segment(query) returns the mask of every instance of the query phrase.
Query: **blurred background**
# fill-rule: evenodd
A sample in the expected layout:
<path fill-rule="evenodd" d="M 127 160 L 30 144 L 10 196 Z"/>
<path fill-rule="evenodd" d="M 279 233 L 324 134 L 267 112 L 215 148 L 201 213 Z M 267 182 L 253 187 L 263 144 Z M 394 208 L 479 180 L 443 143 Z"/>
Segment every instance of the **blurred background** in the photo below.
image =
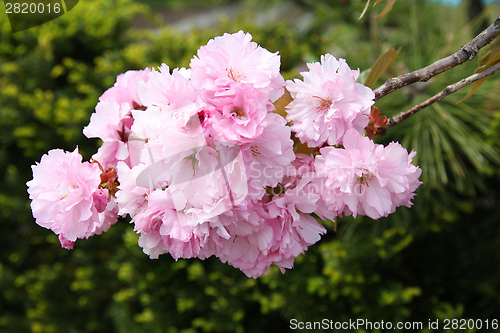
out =
<path fill-rule="evenodd" d="M 241 29 L 253 35 L 253 40 L 273 52 L 280 51 L 284 79 L 298 77 L 306 62 L 318 61 L 324 52 L 346 59 L 351 68 L 369 69 L 380 55 L 391 48 L 402 50 L 375 87 L 388 78 L 418 69 L 458 50 L 500 14 L 499 1 L 465 1 L 397 0 L 390 14 L 378 20 L 384 1 L 358 21 L 366 0 L 165 0 L 84 0 L 64 16 L 43 25 L 13 34 L 4 10 L 0 15 L 0 332 L 255 332 L 288 331 L 292 317 L 300 321 L 361 319 L 390 322 L 462 318 L 489 320 L 500 318 L 500 73 L 488 80 L 474 96 L 461 103 L 469 88 L 445 98 L 392 129 L 377 142 L 399 141 L 407 148 L 417 150 L 416 163 L 424 170 L 413 209 L 401 208 L 389 217 L 375 221 L 365 218 L 344 218 L 326 224 L 329 233 L 296 260 L 294 269 L 282 274 L 276 267 L 260 279 L 252 279 L 216 259 L 174 261 L 168 254 L 151 261 L 137 244 L 138 237 L 127 220 L 121 220 L 103 235 L 77 241 L 73 251 L 62 250 L 55 234 L 35 224 L 29 205 L 26 182 L 32 178 L 31 165 L 50 149 L 74 150 L 76 145 L 87 161 L 97 149 L 99 141 L 86 139 L 82 133 L 100 96 L 124 71 L 168 64 L 171 68 L 187 66 L 198 47 L 224 32 L 232 33 Z M 474 60 L 423 83 L 398 90 L 375 103 L 388 116 L 406 110 L 472 73 L 479 64 Z"/>

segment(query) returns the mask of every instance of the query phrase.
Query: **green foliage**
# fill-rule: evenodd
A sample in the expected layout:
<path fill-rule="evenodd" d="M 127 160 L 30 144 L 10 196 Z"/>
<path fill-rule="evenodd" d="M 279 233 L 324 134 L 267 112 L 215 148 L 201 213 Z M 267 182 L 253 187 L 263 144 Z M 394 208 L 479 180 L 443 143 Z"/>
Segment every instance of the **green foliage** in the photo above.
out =
<path fill-rule="evenodd" d="M 74 149 L 77 145 L 87 160 L 95 152 L 98 142 L 83 138 L 82 129 L 88 122 L 99 96 L 115 82 L 116 75 L 130 69 L 157 66 L 163 62 L 172 67 L 187 66 L 196 49 L 215 36 L 240 30 L 250 31 L 259 44 L 282 55 L 282 69 L 287 80 L 297 76 L 305 61 L 316 61 L 326 51 L 347 59 L 352 68 L 368 69 L 386 48 L 402 48 L 387 76 L 417 69 L 453 52 L 470 39 L 476 23 L 466 23 L 463 8 L 455 10 L 428 1 L 397 1 L 391 13 L 379 21 L 357 21 L 365 1 L 299 1 L 305 9 L 311 9 L 316 16 L 308 29 L 298 32 L 290 22 L 274 22 L 265 26 L 256 24 L 258 11 L 222 21 L 220 25 L 183 34 L 167 27 L 154 30 L 129 29 L 137 14 L 154 20 L 147 8 L 129 0 L 80 2 L 70 13 L 43 26 L 12 34 L 6 15 L 0 14 L 0 166 L 0 179 L 0 332 L 243 332 L 286 331 L 291 318 L 306 321 L 329 319 L 341 321 L 360 318 L 373 321 L 427 321 L 431 319 L 476 318 L 500 318 L 500 301 L 498 297 L 500 230 L 496 225 L 499 214 L 500 158 L 499 80 L 493 77 L 465 103 L 454 105 L 467 91 L 456 93 L 391 130 L 381 141 L 400 140 L 406 148 L 418 150 L 417 163 L 423 168 L 423 184 L 411 209 L 401 207 L 394 215 L 378 220 L 343 218 L 326 224 L 330 233 L 296 260 L 295 268 L 283 275 L 274 266 L 265 277 L 253 280 L 215 258 L 175 261 L 167 255 L 151 261 L 137 245 L 137 236 L 124 219 L 103 235 L 77 241 L 74 251 L 62 250 L 55 234 L 33 223 L 25 183 L 32 177 L 30 166 L 51 148 Z M 439 76 L 430 82 L 387 96 L 376 104 L 388 116 L 404 110 L 473 72 L 477 64 L 471 63 Z M 172 7 L 186 2 L 171 1 Z M 452 14 L 457 20 L 442 19 Z M 262 6 L 260 0 L 247 1 Z"/>
<path fill-rule="evenodd" d="M 487 191 L 486 180 L 500 164 L 500 158 L 497 147 L 485 144 L 485 138 L 491 127 L 491 119 L 498 108 L 490 106 L 498 98 L 491 95 L 492 84 L 483 90 L 479 90 L 477 98 L 457 104 L 468 92 L 466 88 L 429 107 L 393 129 L 383 141 L 398 140 L 406 147 L 418 152 L 415 160 L 423 169 L 422 181 L 427 184 L 425 195 L 430 196 L 430 190 L 438 191 L 443 194 L 450 191 L 473 197 L 477 190 Z M 473 37 L 475 28 L 473 24 L 464 24 L 459 26 L 453 21 L 436 25 L 430 22 L 444 15 L 437 6 L 424 3 L 411 6 L 409 21 L 412 28 L 409 41 L 401 42 L 403 52 L 397 57 L 400 61 L 399 66 L 404 67 L 405 71 L 418 69 L 456 51 Z M 477 62 L 469 62 L 444 74 L 438 75 L 428 82 L 405 88 L 376 103 L 384 114 L 391 115 L 406 110 L 438 93 L 448 85 L 457 82 L 473 73 L 478 66 Z M 453 15 L 460 16 L 463 8 L 447 9 Z M 443 36 L 449 36 L 446 44 L 441 43 Z M 429 27 L 429 29 L 416 28 L 423 26 Z"/>

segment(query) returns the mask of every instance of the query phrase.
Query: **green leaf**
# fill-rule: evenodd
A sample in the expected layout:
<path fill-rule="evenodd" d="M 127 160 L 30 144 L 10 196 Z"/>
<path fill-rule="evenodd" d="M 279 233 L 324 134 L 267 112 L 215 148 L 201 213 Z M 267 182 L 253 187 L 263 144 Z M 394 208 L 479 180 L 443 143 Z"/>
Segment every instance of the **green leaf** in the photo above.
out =
<path fill-rule="evenodd" d="M 401 49 L 397 51 L 391 48 L 381 56 L 380 56 L 372 67 L 364 83 L 365 86 L 372 87 L 380 77 L 385 71 L 399 53 Z"/>
<path fill-rule="evenodd" d="M 391 10 L 393 6 L 396 1 L 397 0 L 388 0 L 384 9 L 380 14 L 375 17 L 380 18 L 384 16 Z M 381 1 L 377 1 L 374 5 L 379 4 L 377 3 Z"/>
<path fill-rule="evenodd" d="M 500 38 L 495 38 L 492 43 L 491 43 L 479 51 L 478 57 L 478 61 L 480 66 L 476 69 L 474 73 L 478 73 L 483 71 L 500 62 Z M 467 99 L 475 93 L 484 83 L 490 76 L 487 76 L 483 78 L 474 82 L 470 91 L 463 99 L 458 102 L 460 103 Z"/>
<path fill-rule="evenodd" d="M 396 0 L 388 0 L 385 7 L 382 12 L 378 15 L 375 17 L 380 18 L 386 15 L 392 8 Z M 370 0 L 367 0 L 367 2 L 359 18 L 360 19 L 364 16 L 369 6 L 370 2 Z M 374 7 L 382 1 L 383 0 L 376 0 L 373 6 Z"/>

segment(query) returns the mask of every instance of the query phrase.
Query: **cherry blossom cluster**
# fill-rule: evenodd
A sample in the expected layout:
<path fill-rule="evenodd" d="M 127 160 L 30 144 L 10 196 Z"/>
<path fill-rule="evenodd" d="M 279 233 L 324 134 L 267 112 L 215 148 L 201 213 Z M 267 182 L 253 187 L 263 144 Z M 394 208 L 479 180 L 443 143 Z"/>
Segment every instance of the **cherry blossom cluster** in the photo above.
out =
<path fill-rule="evenodd" d="M 320 239 L 326 230 L 320 222 L 342 215 L 364 215 L 376 219 L 394 212 L 397 206 L 411 206 L 421 170 L 412 164 L 414 152 L 409 153 L 397 142 L 384 147 L 363 136 L 374 97 L 372 90 L 356 82 L 359 71 L 351 70 L 344 59 L 338 60 L 329 54 L 321 56 L 321 62 L 308 64 L 308 72 L 301 73 L 303 80 L 285 81 L 280 73 L 280 57 L 251 41 L 251 35 L 241 31 L 214 38 L 199 49 L 187 68 L 170 69 L 165 63 L 157 69 L 130 71 L 118 76 L 116 83 L 101 96 L 89 124 L 83 131 L 88 138 L 99 138 L 103 143 L 89 162 L 83 162 L 77 148 L 72 153 L 54 148 L 33 167 L 33 179 L 27 183 L 33 215 L 40 226 L 51 229 L 57 235 L 63 248 L 72 249 L 76 240 L 105 232 L 121 217 L 129 216 L 139 237 L 139 245 L 152 259 L 168 252 L 174 259 L 217 256 L 220 260 L 240 269 L 249 277 L 262 276 L 274 264 L 282 270 L 293 267 L 295 258 Z M 284 94 L 286 88 L 294 99 L 287 107 L 286 118 L 275 112 L 274 102 Z M 301 144 L 316 148 L 313 154 L 295 154 L 294 148 Z"/>

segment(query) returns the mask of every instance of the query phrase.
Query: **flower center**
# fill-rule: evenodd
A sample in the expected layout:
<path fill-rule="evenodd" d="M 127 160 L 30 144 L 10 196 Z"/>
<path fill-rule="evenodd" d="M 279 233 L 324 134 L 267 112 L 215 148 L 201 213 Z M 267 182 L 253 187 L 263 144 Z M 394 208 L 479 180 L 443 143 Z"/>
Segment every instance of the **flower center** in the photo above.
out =
<path fill-rule="evenodd" d="M 244 79 L 244 75 L 243 75 L 237 71 L 236 72 L 233 68 L 229 68 L 227 69 L 226 70 L 227 74 L 230 79 L 236 82 L 239 82 L 243 80 Z"/>
<path fill-rule="evenodd" d="M 198 162 L 198 161 L 195 155 L 197 154 L 195 153 L 192 154 L 186 157 L 184 157 L 184 161 L 185 160 L 189 162 L 189 161 L 191 162 L 191 166 L 194 172 L 195 170 L 195 168 Z"/>
<path fill-rule="evenodd" d="M 330 107 L 331 107 L 332 103 L 331 99 L 325 99 L 319 96 L 313 96 L 313 97 L 318 99 L 321 101 L 318 107 L 317 112 L 317 113 L 321 112 L 326 113 Z"/>
<path fill-rule="evenodd" d="M 363 184 L 364 186 L 366 183 L 366 187 L 369 187 L 369 182 L 373 177 L 373 176 L 368 170 L 364 169 L 362 169 L 363 171 L 362 175 L 358 177 L 358 183 L 355 185 L 356 189 L 356 193 L 363 194 L 364 190 Z"/>
<path fill-rule="evenodd" d="M 270 200 L 271 199 L 275 196 L 279 196 L 285 193 L 286 189 L 281 183 L 277 183 L 279 184 L 277 186 L 273 188 L 269 186 L 266 186 L 266 192 L 269 196 Z"/>
<path fill-rule="evenodd" d="M 255 156 L 260 155 L 260 153 L 257 146 L 256 145 L 252 145 L 251 148 L 252 155 Z"/>
<path fill-rule="evenodd" d="M 243 108 L 239 107 L 235 107 L 233 110 L 233 112 L 231 113 L 233 116 L 237 116 L 241 117 L 246 115 L 245 114 Z"/>

